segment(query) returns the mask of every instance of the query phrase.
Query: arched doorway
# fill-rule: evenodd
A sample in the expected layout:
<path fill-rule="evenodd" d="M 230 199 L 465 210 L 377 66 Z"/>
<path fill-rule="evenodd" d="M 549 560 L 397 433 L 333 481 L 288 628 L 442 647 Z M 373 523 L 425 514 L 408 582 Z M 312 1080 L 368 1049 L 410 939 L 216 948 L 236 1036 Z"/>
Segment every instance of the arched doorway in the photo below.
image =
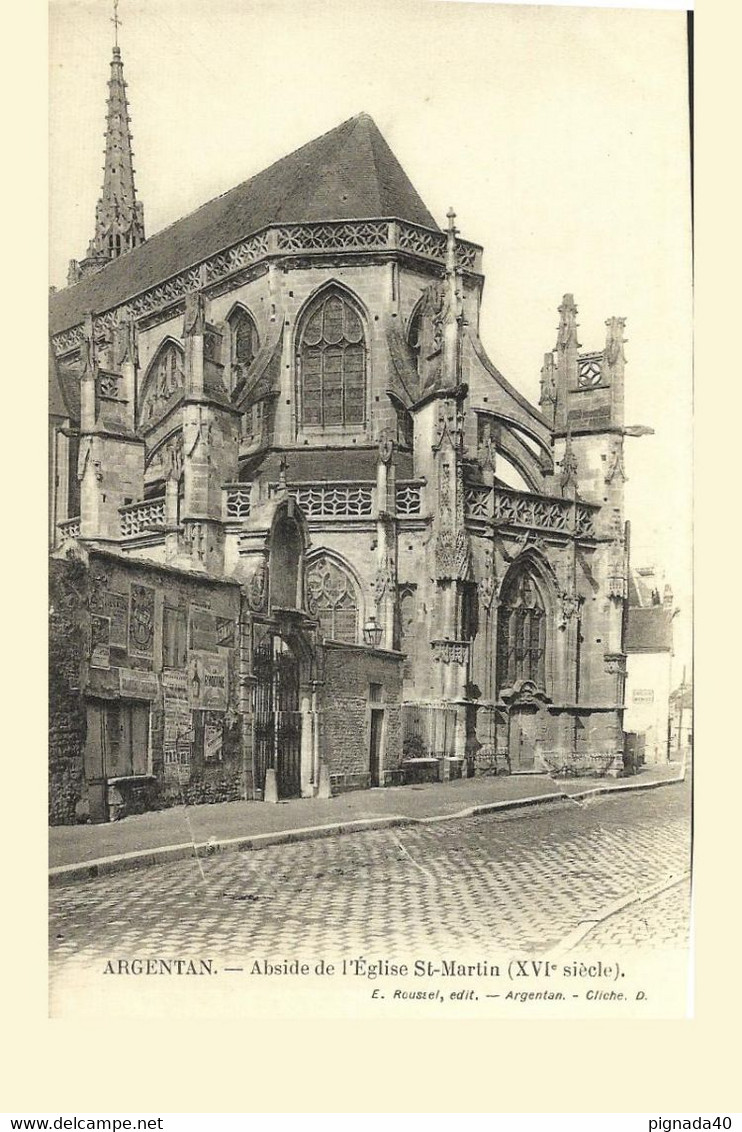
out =
<path fill-rule="evenodd" d="M 497 644 L 497 678 L 498 698 L 507 705 L 508 761 L 512 773 L 526 773 L 535 771 L 537 749 L 544 732 L 544 705 L 549 700 L 546 693 L 549 625 L 545 587 L 530 559 L 526 557 L 512 566 L 503 583 L 498 609 Z"/>
<path fill-rule="evenodd" d="M 300 662 L 290 644 L 277 633 L 266 627 L 266 632 L 256 637 L 253 651 L 254 701 L 254 756 L 256 783 L 261 790 L 264 786 L 267 769 L 275 770 L 279 799 L 301 796 L 302 715 L 300 708 Z"/>

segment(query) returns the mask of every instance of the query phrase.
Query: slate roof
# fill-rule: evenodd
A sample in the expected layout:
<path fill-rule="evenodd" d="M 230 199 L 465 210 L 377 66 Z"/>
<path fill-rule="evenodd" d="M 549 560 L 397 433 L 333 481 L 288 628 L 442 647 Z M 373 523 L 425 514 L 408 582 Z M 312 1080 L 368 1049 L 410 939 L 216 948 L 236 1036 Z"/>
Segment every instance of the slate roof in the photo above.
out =
<path fill-rule="evenodd" d="M 357 480 L 375 482 L 378 468 L 378 448 L 373 449 L 325 448 L 286 451 L 288 483 Z M 280 472 L 281 452 L 273 450 L 267 453 L 262 452 L 242 463 L 241 471 L 244 478 L 250 480 L 262 474 L 270 481 L 278 481 Z M 395 451 L 397 480 L 413 479 L 413 466 L 412 453 Z M 348 473 L 352 455 L 352 478 Z"/>
<path fill-rule="evenodd" d="M 626 636 L 624 648 L 625 653 L 644 653 L 672 651 L 672 612 L 661 605 L 651 605 L 644 607 L 630 606 L 628 612 Z"/>
<path fill-rule="evenodd" d="M 97 273 L 53 294 L 50 303 L 50 332 L 54 334 L 82 322 L 87 311 L 103 312 L 271 224 L 394 217 L 436 230 L 440 229 L 370 116 L 362 113 L 309 143 L 146 240 L 143 244 L 113 261 Z"/>

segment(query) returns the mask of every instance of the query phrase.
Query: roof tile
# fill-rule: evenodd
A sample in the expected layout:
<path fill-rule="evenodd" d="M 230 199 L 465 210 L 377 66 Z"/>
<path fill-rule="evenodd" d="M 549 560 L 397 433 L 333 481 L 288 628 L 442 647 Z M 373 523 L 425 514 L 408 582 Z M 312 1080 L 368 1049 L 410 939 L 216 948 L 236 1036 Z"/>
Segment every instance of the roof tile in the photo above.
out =
<path fill-rule="evenodd" d="M 86 312 L 103 312 L 271 224 L 393 217 L 438 230 L 437 224 L 369 115 L 360 114 L 283 158 L 261 172 L 147 239 L 143 244 L 108 264 L 104 269 L 54 294 L 50 303 L 50 330 L 53 335 L 83 321 Z"/>

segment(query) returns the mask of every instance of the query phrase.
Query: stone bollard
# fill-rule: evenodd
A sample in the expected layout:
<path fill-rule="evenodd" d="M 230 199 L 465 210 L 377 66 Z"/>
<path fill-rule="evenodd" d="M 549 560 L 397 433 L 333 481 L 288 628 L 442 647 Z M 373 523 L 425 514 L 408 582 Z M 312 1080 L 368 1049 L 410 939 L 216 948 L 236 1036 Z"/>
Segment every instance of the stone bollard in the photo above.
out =
<path fill-rule="evenodd" d="M 324 762 L 320 762 L 319 782 L 317 794 L 317 797 L 321 799 L 330 799 L 332 795 L 331 790 L 329 771 L 328 765 Z"/>
<path fill-rule="evenodd" d="M 263 796 L 263 801 L 269 803 L 278 803 L 278 794 L 276 772 L 274 768 L 268 768 L 266 771 Z"/>

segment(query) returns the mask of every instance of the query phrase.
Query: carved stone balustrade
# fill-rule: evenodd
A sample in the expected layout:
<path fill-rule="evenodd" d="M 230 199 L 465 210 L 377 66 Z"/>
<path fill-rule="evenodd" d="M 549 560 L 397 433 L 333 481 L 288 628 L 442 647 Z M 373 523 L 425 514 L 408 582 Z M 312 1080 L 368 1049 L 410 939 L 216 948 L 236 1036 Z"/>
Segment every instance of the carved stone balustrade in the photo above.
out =
<path fill-rule="evenodd" d="M 59 535 L 60 542 L 69 539 L 80 537 L 81 529 L 81 520 L 79 516 L 75 516 L 67 519 L 57 524 L 57 528 Z"/>
<path fill-rule="evenodd" d="M 131 537 L 147 533 L 153 530 L 163 529 L 166 524 L 166 510 L 165 497 L 158 497 L 125 505 L 119 509 L 121 534 L 124 538 Z"/>
<path fill-rule="evenodd" d="M 289 492 L 308 520 L 345 519 L 366 519 L 374 517 L 375 481 L 325 481 L 318 483 L 288 484 Z M 422 516 L 423 500 L 423 481 L 402 481 L 396 485 L 396 513 L 398 518 L 418 518 Z M 268 485 L 268 496 L 273 498 L 280 488 L 276 482 Z M 228 490 L 232 491 L 237 485 L 228 485 Z"/>
<path fill-rule="evenodd" d="M 97 392 L 100 399 L 107 400 L 119 401 L 123 399 L 122 392 L 122 380 L 120 375 L 102 370 L 98 372 L 97 381 Z"/>
<path fill-rule="evenodd" d="M 578 503 L 576 507 L 576 533 L 579 537 L 596 538 L 595 520 L 596 508 L 588 505 Z"/>
<path fill-rule="evenodd" d="M 423 487 L 422 482 L 402 481 L 396 484 L 396 514 L 398 518 L 415 518 L 421 516 L 423 499 L 422 493 Z"/>
<path fill-rule="evenodd" d="M 224 516 L 227 521 L 239 521 L 247 518 L 251 515 L 252 501 L 252 485 L 248 483 L 225 484 L 223 488 L 224 498 Z"/>
<path fill-rule="evenodd" d="M 485 485 L 466 485 L 464 491 L 465 516 L 469 519 L 488 519 L 490 515 L 490 506 L 493 488 Z"/>
<path fill-rule="evenodd" d="M 313 256 L 331 253 L 398 252 L 443 266 L 446 256 L 446 234 L 394 218 L 369 220 L 350 220 L 325 223 L 287 224 L 270 226 L 143 292 L 133 295 L 117 306 L 95 315 L 93 325 L 96 340 L 104 339 L 113 327 L 131 320 L 156 319 L 159 314 L 182 306 L 186 295 L 206 287 L 218 290 L 232 277 L 267 259 L 290 255 Z M 456 242 L 458 265 L 464 271 L 481 272 L 481 246 L 457 238 Z M 55 334 L 52 340 L 55 354 L 62 355 L 79 346 L 83 338 L 83 324 Z"/>
<path fill-rule="evenodd" d="M 596 538 L 595 515 L 600 508 L 596 505 L 581 503 L 574 504 L 571 500 L 522 492 L 510 489 L 495 489 L 494 520 L 497 525 L 530 528 L 576 536 L 580 538 Z"/>

